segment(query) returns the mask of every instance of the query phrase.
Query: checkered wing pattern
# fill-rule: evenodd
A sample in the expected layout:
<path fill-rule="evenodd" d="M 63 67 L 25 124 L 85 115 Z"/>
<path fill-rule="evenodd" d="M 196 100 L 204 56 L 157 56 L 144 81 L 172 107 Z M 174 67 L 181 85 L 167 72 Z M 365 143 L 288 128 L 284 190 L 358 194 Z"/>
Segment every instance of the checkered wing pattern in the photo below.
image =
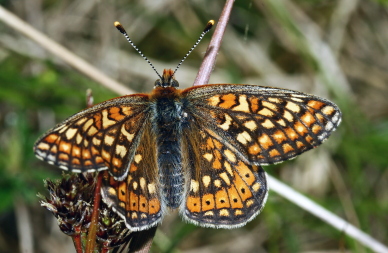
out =
<path fill-rule="evenodd" d="M 264 206 L 267 196 L 268 189 L 267 185 L 265 172 L 260 166 L 252 165 L 243 161 L 227 146 L 223 142 L 219 141 L 220 137 L 213 132 L 210 134 L 208 129 L 204 129 L 198 121 L 193 121 L 189 131 L 184 132 L 183 144 L 184 168 L 188 175 L 186 186 L 187 197 L 181 207 L 181 213 L 185 220 L 200 226 L 218 228 L 232 228 L 241 227 L 251 220 L 258 214 Z"/>
<path fill-rule="evenodd" d="M 88 172 L 105 170 L 102 190 L 103 200 L 118 213 L 132 231 L 140 231 L 154 226 L 160 222 L 168 205 L 174 208 L 178 206 L 184 219 L 200 226 L 218 228 L 233 228 L 243 226 L 261 212 L 267 197 L 268 189 L 265 172 L 260 166 L 285 161 L 319 145 L 337 128 L 341 119 L 341 112 L 334 103 L 318 97 L 290 90 L 250 85 L 220 84 L 202 86 L 181 90 L 168 86 L 166 80 L 173 80 L 173 70 L 166 70 L 163 76 L 165 87 L 157 87 L 150 95 L 138 94 L 112 99 L 76 114 L 46 133 L 36 143 L 34 147 L 35 154 L 42 160 L 72 172 Z"/>
<path fill-rule="evenodd" d="M 134 157 L 130 166 L 127 178 L 122 181 L 116 181 L 109 173 L 105 173 L 103 182 L 102 193 L 104 201 L 118 213 L 124 220 L 128 228 L 134 231 L 138 231 L 146 229 L 155 225 L 161 221 L 163 212 L 163 205 L 160 201 L 160 190 L 158 178 L 158 169 L 156 155 L 156 147 L 155 136 L 151 129 L 151 124 L 147 122 L 138 147 L 135 153 Z"/>
<path fill-rule="evenodd" d="M 34 151 L 37 157 L 51 164 L 58 166 L 63 169 L 73 172 L 91 172 L 109 169 L 112 175 L 118 180 L 125 178 L 139 142 L 140 136 L 142 136 L 143 126 L 149 116 L 148 95 L 134 95 L 121 97 L 106 101 L 76 114 L 47 132 L 34 144 Z"/>
<path fill-rule="evenodd" d="M 206 132 L 218 140 L 239 158 L 248 164 L 263 165 L 281 162 L 292 158 L 321 144 L 336 128 L 339 124 L 341 119 L 341 112 L 335 104 L 327 100 L 311 95 L 290 90 L 250 85 L 236 85 L 223 84 L 219 85 L 209 85 L 186 89 L 182 94 L 190 103 L 191 107 L 190 112 L 197 120 L 201 119 L 201 123 Z"/>

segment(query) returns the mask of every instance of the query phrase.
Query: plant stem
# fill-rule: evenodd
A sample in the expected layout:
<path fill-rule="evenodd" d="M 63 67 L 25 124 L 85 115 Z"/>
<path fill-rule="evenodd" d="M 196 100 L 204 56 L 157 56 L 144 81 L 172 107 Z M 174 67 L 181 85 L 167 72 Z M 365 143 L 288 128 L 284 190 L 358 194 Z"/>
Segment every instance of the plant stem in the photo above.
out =
<path fill-rule="evenodd" d="M 96 185 L 94 195 L 94 203 L 92 217 L 89 229 L 88 234 L 86 245 L 86 253 L 93 253 L 96 243 L 96 239 L 97 227 L 98 223 L 99 209 L 101 198 L 101 192 L 100 194 L 103 173 L 99 172 L 101 173 L 98 173 Z"/>
<path fill-rule="evenodd" d="M 204 58 L 201 65 L 194 82 L 193 86 L 203 85 L 209 83 L 210 76 L 213 70 L 215 65 L 216 59 L 222 40 L 231 12 L 233 6 L 234 0 L 227 0 L 227 1 L 221 14 L 215 30 L 213 34 L 212 38 L 209 44 Z"/>
<path fill-rule="evenodd" d="M 83 252 L 82 249 L 81 237 L 80 234 L 75 234 L 77 235 L 72 236 L 73 242 L 77 253 L 81 253 Z"/>

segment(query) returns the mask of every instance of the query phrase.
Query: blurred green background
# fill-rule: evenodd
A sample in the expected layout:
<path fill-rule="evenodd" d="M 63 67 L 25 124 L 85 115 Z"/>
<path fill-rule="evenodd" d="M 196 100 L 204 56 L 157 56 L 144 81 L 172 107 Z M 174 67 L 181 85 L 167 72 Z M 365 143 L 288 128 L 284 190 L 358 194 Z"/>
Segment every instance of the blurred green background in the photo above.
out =
<path fill-rule="evenodd" d="M 326 143 L 292 161 L 264 168 L 267 172 L 285 182 L 382 242 L 388 244 L 388 43 L 388 1 L 379 0 L 309 0 L 288 0 L 236 1 L 210 83 L 247 83 L 293 89 L 325 97 L 339 105 L 343 114 L 343 121 L 339 128 Z M 70 239 L 59 231 L 53 216 L 38 204 L 37 192 L 48 195 L 43 186 L 43 179 L 60 177 L 61 171 L 36 159 L 32 151 L 33 142 L 48 129 L 85 107 L 86 88 L 92 89 L 96 104 L 119 95 L 88 78 L 1 21 L 0 26 L 0 252 L 21 252 L 21 248 L 31 245 L 36 252 L 75 252 Z M 114 27 L 113 22 L 117 20 L 122 23 L 133 41 L 154 64 L 160 73 L 165 68 L 174 68 L 194 43 L 208 20 L 218 18 L 225 1 L 148 0 L 138 1 L 27 0 L 9 1 L 1 0 L 1 5 L 96 67 L 109 76 L 138 92 L 150 92 L 157 76 Z M 243 228 L 231 230 L 200 228 L 183 223 L 175 212 L 166 217 L 156 236 L 152 252 L 372 252 L 360 244 L 270 191 L 268 201 L 262 213 Z M 176 76 L 182 88 L 191 87 L 211 35 L 211 31 L 182 66 Z"/>

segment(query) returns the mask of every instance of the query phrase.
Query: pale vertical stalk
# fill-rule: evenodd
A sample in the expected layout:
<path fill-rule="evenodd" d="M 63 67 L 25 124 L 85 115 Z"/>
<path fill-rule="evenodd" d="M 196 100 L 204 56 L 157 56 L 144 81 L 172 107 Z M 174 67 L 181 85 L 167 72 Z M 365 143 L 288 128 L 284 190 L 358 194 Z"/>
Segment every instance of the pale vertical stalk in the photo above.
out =
<path fill-rule="evenodd" d="M 225 4 L 222 12 L 215 29 L 214 33 L 206 51 L 206 53 L 201 65 L 194 82 L 193 86 L 203 85 L 208 83 L 212 72 L 214 68 L 216 60 L 217 55 L 219 51 L 222 40 L 233 6 L 234 0 L 228 0 Z"/>
<path fill-rule="evenodd" d="M 19 240 L 19 248 L 20 252 L 27 253 L 32 253 L 34 252 L 33 237 L 31 225 L 31 221 L 29 213 L 24 201 L 21 197 L 15 197 L 14 208 L 15 208 L 16 218 L 17 228 Z"/>

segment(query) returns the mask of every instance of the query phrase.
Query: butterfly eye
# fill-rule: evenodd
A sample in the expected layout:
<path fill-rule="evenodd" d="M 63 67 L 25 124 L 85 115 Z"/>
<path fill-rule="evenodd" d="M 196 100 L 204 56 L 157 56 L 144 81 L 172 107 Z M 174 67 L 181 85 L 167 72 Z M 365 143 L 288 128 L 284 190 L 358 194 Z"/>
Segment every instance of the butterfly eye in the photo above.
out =
<path fill-rule="evenodd" d="M 170 81 L 171 88 L 172 87 L 179 87 L 179 82 L 177 80 L 173 79 Z"/>
<path fill-rule="evenodd" d="M 161 79 L 157 79 L 154 84 L 154 87 L 162 87 L 162 83 Z"/>

